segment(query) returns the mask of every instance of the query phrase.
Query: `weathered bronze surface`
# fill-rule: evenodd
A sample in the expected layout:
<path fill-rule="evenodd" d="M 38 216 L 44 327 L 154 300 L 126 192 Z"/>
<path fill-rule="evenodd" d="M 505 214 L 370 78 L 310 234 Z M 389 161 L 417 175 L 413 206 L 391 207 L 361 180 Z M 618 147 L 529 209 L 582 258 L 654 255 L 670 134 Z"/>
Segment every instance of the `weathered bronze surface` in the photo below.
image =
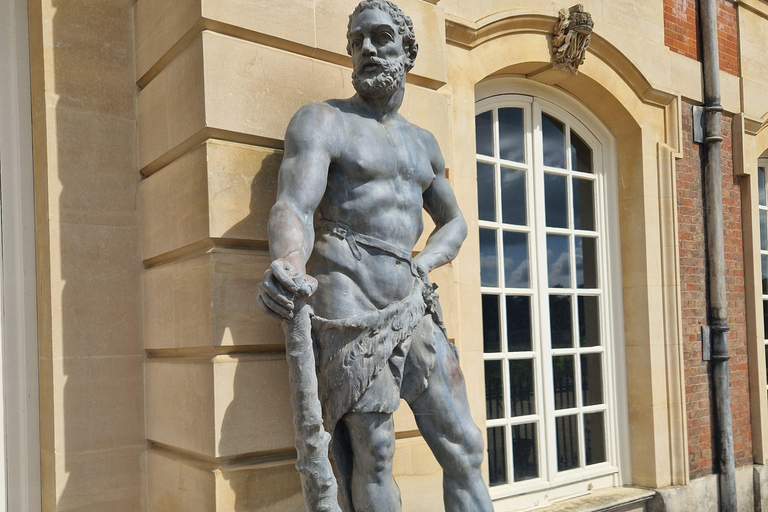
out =
<path fill-rule="evenodd" d="M 273 262 L 260 285 L 260 301 L 265 310 L 283 320 L 286 333 L 300 468 L 308 510 L 338 510 L 335 483 L 326 457 L 328 437 L 319 419 L 319 402 L 325 426 L 332 436 L 331 450 L 339 485 L 338 500 L 344 512 L 388 512 L 401 510 L 400 493 L 392 475 L 395 434 L 392 416 L 402 397 L 411 405 L 420 431 L 444 470 L 444 509 L 453 512 L 491 512 L 491 499 L 481 475 L 483 437 L 471 418 L 464 383 L 455 348 L 447 340 L 434 285 L 429 282 L 428 272 L 455 259 L 468 230 L 445 174 L 444 161 L 434 135 L 408 122 L 398 112 L 404 98 L 406 74 L 413 66 L 418 51 L 411 20 L 389 1 L 368 0 L 361 2 L 349 18 L 347 49 L 352 58 L 355 97 L 306 105 L 295 114 L 287 130 L 277 201 L 270 214 L 269 239 Z M 423 230 L 422 211 L 426 210 L 436 225 L 423 250 L 412 259 L 412 251 Z"/>

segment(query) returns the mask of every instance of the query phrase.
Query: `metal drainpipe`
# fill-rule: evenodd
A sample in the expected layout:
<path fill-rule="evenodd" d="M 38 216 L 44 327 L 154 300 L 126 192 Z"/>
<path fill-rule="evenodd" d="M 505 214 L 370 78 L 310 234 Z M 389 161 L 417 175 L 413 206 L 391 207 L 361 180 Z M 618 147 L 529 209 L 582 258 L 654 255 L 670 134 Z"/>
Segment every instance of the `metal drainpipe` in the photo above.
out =
<path fill-rule="evenodd" d="M 736 486 L 730 399 L 729 354 L 727 335 L 728 330 L 725 273 L 724 235 L 722 201 L 721 152 L 721 114 L 719 72 L 719 55 L 717 33 L 717 15 L 716 0 L 700 0 L 700 15 L 703 46 L 704 109 L 705 121 L 705 185 L 707 248 L 707 256 L 709 271 L 709 313 L 711 341 L 711 358 L 713 369 L 718 429 L 720 477 L 720 512 L 737 512 Z"/>

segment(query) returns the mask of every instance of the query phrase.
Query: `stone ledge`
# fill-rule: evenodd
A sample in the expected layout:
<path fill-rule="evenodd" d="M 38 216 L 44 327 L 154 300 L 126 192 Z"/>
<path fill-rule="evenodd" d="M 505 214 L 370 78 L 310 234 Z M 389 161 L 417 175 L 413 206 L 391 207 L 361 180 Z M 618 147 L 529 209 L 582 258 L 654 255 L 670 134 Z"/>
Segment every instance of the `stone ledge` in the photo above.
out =
<path fill-rule="evenodd" d="M 644 511 L 646 502 L 653 498 L 655 491 L 643 488 L 625 487 L 598 490 L 588 495 L 563 501 L 544 508 L 534 509 L 538 512 L 614 512 Z"/>

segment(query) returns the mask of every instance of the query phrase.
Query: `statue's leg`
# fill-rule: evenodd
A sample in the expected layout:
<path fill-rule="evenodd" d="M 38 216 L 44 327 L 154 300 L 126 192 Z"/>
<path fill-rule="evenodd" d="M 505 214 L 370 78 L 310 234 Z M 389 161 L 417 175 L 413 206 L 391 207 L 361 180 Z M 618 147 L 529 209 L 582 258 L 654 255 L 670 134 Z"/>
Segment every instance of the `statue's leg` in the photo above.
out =
<path fill-rule="evenodd" d="M 343 420 L 348 431 L 352 452 L 353 471 L 351 481 L 352 501 L 356 512 L 401 512 L 401 499 L 400 492 L 392 473 L 392 468 L 395 445 L 395 436 L 394 425 L 391 414 L 379 413 L 357 413 L 351 412 L 344 415 Z"/>
<path fill-rule="evenodd" d="M 481 432 L 471 418 L 464 380 L 457 358 L 440 330 L 434 327 L 437 360 L 428 379 L 428 388 L 409 404 L 414 413 L 419 429 L 444 471 L 443 484 L 444 499 L 446 512 L 492 512 L 493 508 L 489 493 L 481 474 L 481 467 L 484 456 L 484 446 Z"/>

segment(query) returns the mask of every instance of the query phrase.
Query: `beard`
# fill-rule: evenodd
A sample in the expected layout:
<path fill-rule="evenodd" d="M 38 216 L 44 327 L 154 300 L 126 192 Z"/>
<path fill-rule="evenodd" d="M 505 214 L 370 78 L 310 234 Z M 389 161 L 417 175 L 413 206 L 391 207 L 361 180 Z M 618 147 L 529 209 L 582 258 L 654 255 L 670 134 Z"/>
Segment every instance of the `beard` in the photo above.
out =
<path fill-rule="evenodd" d="M 352 76 L 352 83 L 355 89 L 361 96 L 366 97 L 379 98 L 389 96 L 395 93 L 401 85 L 405 78 L 406 72 L 404 59 L 401 58 L 393 62 L 373 56 L 369 61 L 379 65 L 384 69 L 378 75 L 368 78 L 361 78 L 358 71 L 353 71 Z"/>

